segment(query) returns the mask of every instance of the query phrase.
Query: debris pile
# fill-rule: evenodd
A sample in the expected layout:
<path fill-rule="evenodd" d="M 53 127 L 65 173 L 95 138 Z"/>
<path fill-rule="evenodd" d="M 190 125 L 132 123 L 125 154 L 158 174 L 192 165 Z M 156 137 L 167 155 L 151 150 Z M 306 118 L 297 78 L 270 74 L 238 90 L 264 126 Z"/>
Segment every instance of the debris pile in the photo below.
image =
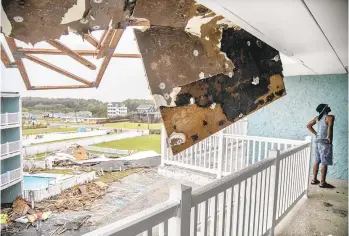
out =
<path fill-rule="evenodd" d="M 44 212 L 35 210 L 30 208 L 29 204 L 26 200 L 19 196 L 14 201 L 12 207 L 3 208 L 2 210 L 1 217 L 2 233 L 12 235 L 18 231 L 18 227 L 14 224 L 18 223 L 23 224 L 27 228 L 31 226 L 37 226 L 41 222 L 46 220 L 52 215 L 52 211 L 46 211 Z"/>
<path fill-rule="evenodd" d="M 65 190 L 60 194 L 49 199 L 40 202 L 36 204 L 36 208 L 43 211 L 50 210 L 54 212 L 63 212 L 67 210 L 77 211 L 84 210 L 92 210 L 92 202 L 104 196 L 107 192 L 108 185 L 100 181 L 95 181 L 97 182 L 92 182 L 85 185 L 76 186 L 70 189 Z"/>
<path fill-rule="evenodd" d="M 55 231 L 50 235 L 55 235 L 55 234 L 59 235 L 64 233 L 65 231 L 70 230 L 78 230 L 82 225 L 86 223 L 86 221 L 92 216 L 86 215 L 88 216 L 81 217 L 77 219 L 65 223 L 55 224 L 60 227 L 55 229 Z"/>

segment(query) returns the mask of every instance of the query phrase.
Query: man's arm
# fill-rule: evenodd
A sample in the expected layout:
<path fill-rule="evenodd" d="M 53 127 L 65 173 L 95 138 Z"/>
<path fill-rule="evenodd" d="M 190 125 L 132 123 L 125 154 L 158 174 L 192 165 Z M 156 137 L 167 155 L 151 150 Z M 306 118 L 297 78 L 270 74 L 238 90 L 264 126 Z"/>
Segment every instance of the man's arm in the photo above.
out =
<path fill-rule="evenodd" d="M 336 118 L 332 115 L 328 115 L 330 116 L 327 116 L 327 122 L 326 122 L 328 126 L 327 139 L 328 139 L 330 144 L 332 144 L 333 138 L 333 127 L 335 119 Z"/>
<path fill-rule="evenodd" d="M 310 121 L 309 122 L 307 125 L 308 130 L 314 134 L 315 135 L 317 135 L 317 133 L 313 128 L 313 127 L 316 123 L 316 120 L 315 119 L 317 118 L 313 119 Z"/>

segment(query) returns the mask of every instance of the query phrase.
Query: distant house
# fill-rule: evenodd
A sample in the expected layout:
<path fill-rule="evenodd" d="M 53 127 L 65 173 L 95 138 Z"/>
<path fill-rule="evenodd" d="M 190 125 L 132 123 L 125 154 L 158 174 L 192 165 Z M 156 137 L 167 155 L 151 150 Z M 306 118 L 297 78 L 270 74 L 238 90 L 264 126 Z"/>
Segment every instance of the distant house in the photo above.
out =
<path fill-rule="evenodd" d="M 115 102 L 111 102 L 109 103 L 108 104 L 108 117 L 127 116 L 127 108 L 124 104 Z"/>
<path fill-rule="evenodd" d="M 155 112 L 157 110 L 155 106 L 156 105 L 150 104 L 142 104 L 140 105 L 136 108 L 137 115 L 138 114 L 144 114 L 152 112 Z"/>
<path fill-rule="evenodd" d="M 159 111 L 154 104 L 141 104 L 136 108 L 136 112 L 132 115 L 136 118 L 143 120 L 147 122 L 148 117 L 149 119 L 150 122 L 154 122 L 157 119 L 161 118 L 160 112 Z"/>

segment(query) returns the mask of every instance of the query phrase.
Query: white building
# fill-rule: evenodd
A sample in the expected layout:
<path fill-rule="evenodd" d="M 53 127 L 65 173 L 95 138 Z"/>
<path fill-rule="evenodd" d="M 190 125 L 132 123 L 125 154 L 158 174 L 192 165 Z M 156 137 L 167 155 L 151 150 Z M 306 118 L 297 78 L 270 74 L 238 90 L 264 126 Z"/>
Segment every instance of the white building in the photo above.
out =
<path fill-rule="evenodd" d="M 123 104 L 118 103 L 114 102 L 110 102 L 109 104 L 108 102 L 108 117 L 127 116 L 127 107 Z"/>

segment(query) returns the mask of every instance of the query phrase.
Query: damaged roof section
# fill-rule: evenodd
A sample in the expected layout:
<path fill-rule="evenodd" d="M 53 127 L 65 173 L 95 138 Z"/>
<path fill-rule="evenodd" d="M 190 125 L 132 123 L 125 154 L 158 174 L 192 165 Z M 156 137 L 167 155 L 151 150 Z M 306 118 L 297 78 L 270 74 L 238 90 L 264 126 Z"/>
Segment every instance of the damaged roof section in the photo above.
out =
<path fill-rule="evenodd" d="M 155 102 L 160 109 L 167 133 L 169 142 L 174 154 L 178 153 L 247 115 L 274 101 L 285 94 L 280 56 L 277 51 L 231 22 L 202 5 L 198 4 L 193 0 L 136 0 L 64 0 L 60 1 L 38 0 L 29 0 L 25 1 L 3 1 L 3 6 L 11 25 L 4 32 L 10 32 L 10 36 L 19 40 L 32 43 L 58 38 L 69 31 L 82 35 L 94 30 L 122 28 L 115 33 L 111 44 L 107 31 L 101 42 L 89 39 L 96 48 L 97 58 L 106 57 L 94 84 L 99 85 L 112 53 L 105 53 L 115 49 L 124 28 L 130 25 L 145 26 L 140 30 L 135 29 L 136 38 L 146 72 L 149 86 Z"/>
<path fill-rule="evenodd" d="M 10 21 L 12 28 L 6 31 L 6 35 L 27 43 L 35 43 L 52 39 L 59 39 L 62 35 L 66 35 L 69 31 L 77 33 L 81 35 L 96 30 L 105 30 L 119 28 L 125 28 L 129 23 L 135 5 L 133 1 L 115 0 L 62 0 L 58 1 L 42 0 L 29 0 L 25 1 L 2 1 L 2 5 L 9 21 Z"/>
<path fill-rule="evenodd" d="M 140 30 L 134 30 L 146 72 L 149 84 L 155 103 L 160 109 L 168 137 L 168 142 L 174 154 L 178 153 L 279 98 L 285 94 L 282 71 L 282 66 L 278 51 L 274 49 L 223 17 L 192 1 L 184 1 L 186 4 L 177 7 L 171 11 L 158 9 L 151 11 L 153 4 L 161 4 L 156 0 L 147 2 L 138 1 L 135 10 L 135 16 L 149 19 L 151 27 Z M 171 1 L 166 1 L 167 7 L 171 8 Z M 177 16 L 178 22 L 172 23 Z"/>

